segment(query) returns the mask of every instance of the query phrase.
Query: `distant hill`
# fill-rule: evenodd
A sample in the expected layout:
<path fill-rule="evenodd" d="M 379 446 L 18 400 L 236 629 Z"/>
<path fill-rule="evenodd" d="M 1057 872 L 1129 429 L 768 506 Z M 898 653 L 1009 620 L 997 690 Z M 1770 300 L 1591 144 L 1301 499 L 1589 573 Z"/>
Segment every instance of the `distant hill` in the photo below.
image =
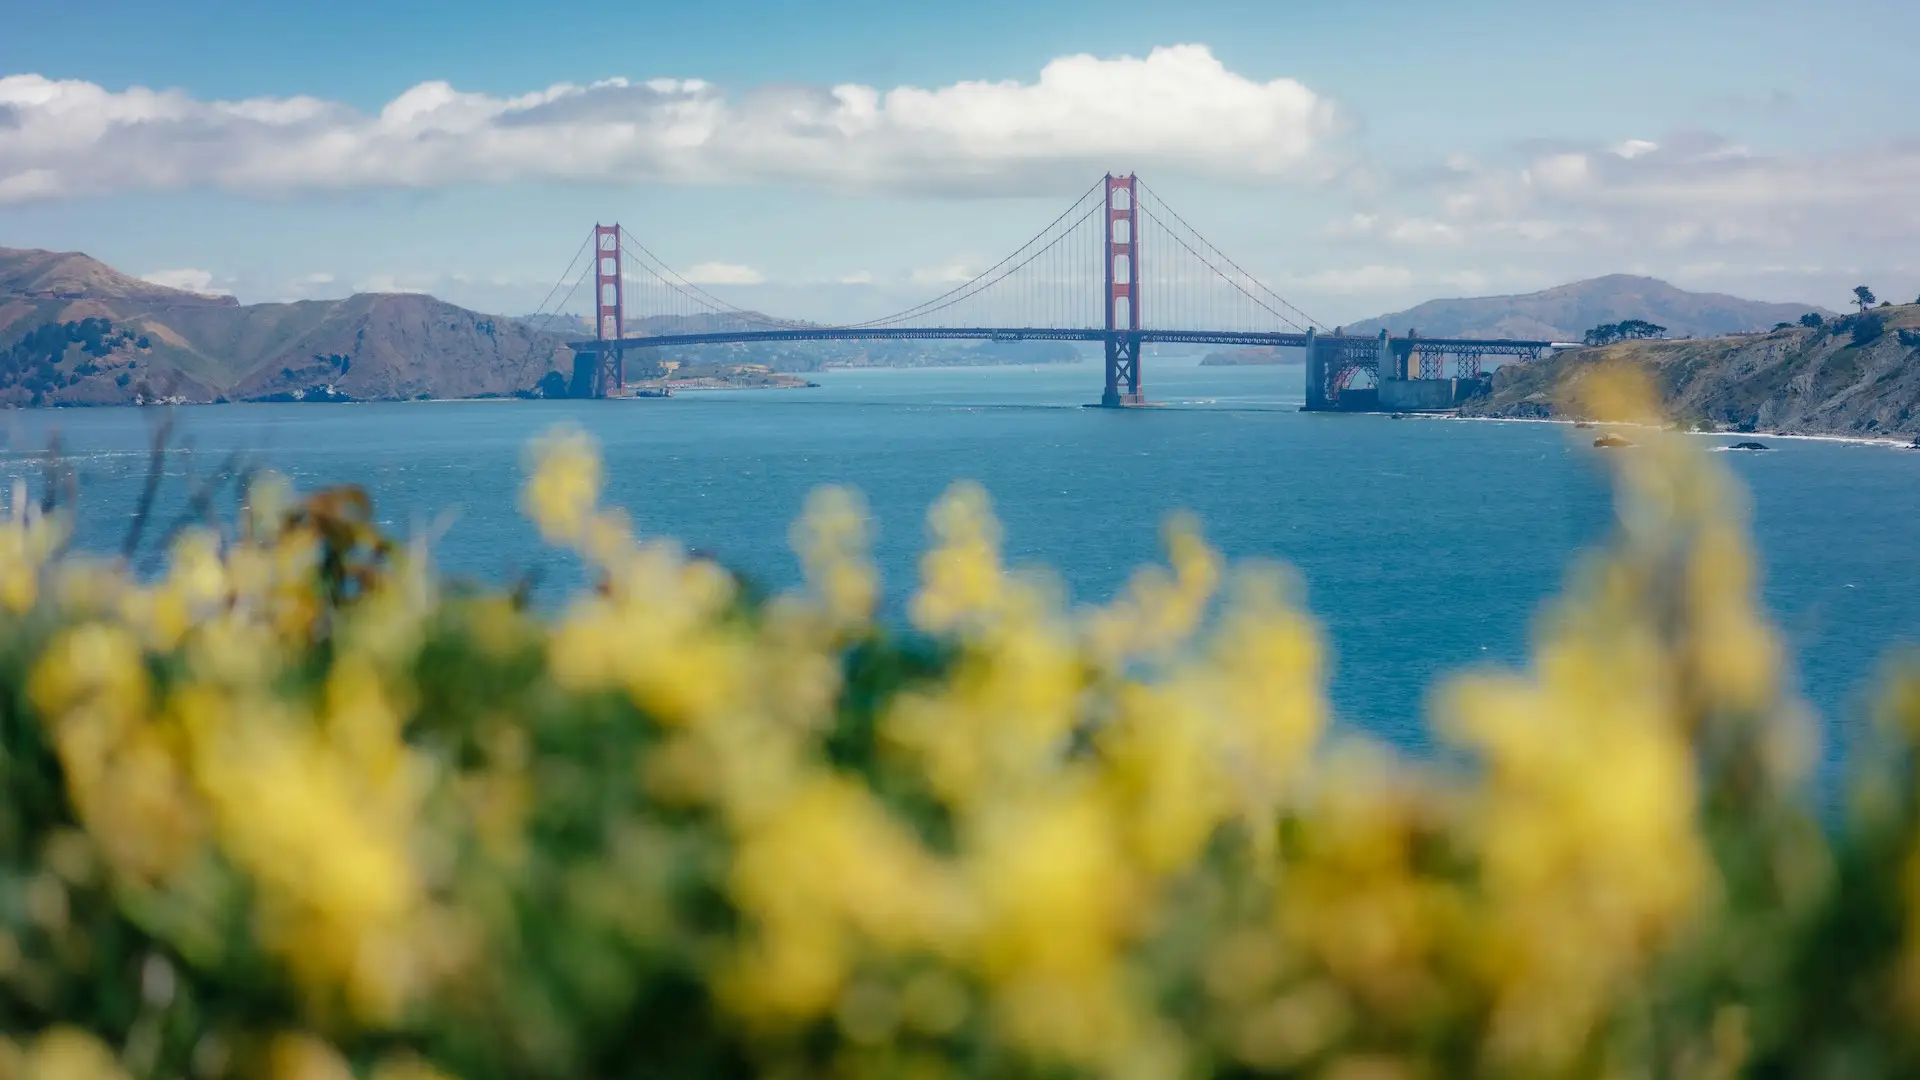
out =
<path fill-rule="evenodd" d="M 1644 319 L 1667 328 L 1669 337 L 1709 337 L 1732 333 L 1769 330 L 1779 322 L 1793 322 L 1809 311 L 1832 315 L 1818 305 L 1751 301 L 1722 294 L 1689 292 L 1654 278 L 1629 275 L 1608 275 L 1527 294 L 1429 301 L 1410 309 L 1346 326 L 1348 334 L 1376 334 L 1384 328 L 1397 337 L 1411 330 L 1431 337 L 1493 337 L 1578 342 L 1590 328 L 1627 319 Z"/>
<path fill-rule="evenodd" d="M 0 303 L 21 304 L 95 301 L 170 307 L 235 307 L 238 302 L 231 296 L 212 296 L 154 284 L 122 273 L 82 253 L 0 248 Z M 0 315 L 0 331 L 9 319 Z"/>
<path fill-rule="evenodd" d="M 116 404 L 155 400 L 180 401 L 311 399 L 391 400 L 404 398 L 493 396 L 531 390 L 550 369 L 566 373 L 571 361 L 560 333 L 537 333 L 516 320 L 477 313 L 422 294 L 360 294 L 339 300 L 249 305 L 139 281 L 83 254 L 0 248 L 0 405 Z"/>
<path fill-rule="evenodd" d="M 1736 430 L 1910 438 L 1920 433 L 1920 304 L 1876 309 L 1867 314 L 1830 319 L 1816 330 L 1795 326 L 1773 332 L 1681 341 L 1636 341 L 1600 348 L 1573 349 L 1536 362 L 1504 365 L 1495 372 L 1492 396 L 1464 411 L 1484 416 L 1562 418 L 1567 388 L 1610 360 L 1642 365 L 1654 374 L 1671 415 L 1683 421 L 1706 421 Z"/>

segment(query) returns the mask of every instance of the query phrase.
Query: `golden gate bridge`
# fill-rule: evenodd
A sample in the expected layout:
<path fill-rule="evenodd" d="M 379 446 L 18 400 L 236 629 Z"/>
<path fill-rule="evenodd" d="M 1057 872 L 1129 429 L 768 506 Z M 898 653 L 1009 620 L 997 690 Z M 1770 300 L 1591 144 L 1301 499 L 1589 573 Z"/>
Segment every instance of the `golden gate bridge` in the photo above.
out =
<path fill-rule="evenodd" d="M 1254 277 L 1198 232 L 1134 175 L 1107 175 L 1099 180 L 1020 248 L 973 277 L 917 305 L 867 321 L 835 325 L 777 318 L 728 303 L 677 272 L 620 225 L 597 225 L 548 299 L 567 282 L 594 278 L 595 337 L 567 343 L 575 354 L 575 381 L 596 397 L 618 396 L 625 385 L 625 355 L 630 350 L 729 343 L 888 340 L 1061 340 L 1103 343 L 1105 358 L 1101 406 L 1145 405 L 1140 354 L 1147 343 L 1195 343 L 1300 348 L 1306 355 L 1305 406 L 1308 410 L 1444 409 L 1485 388 L 1482 361 L 1489 356 L 1534 357 L 1553 346 L 1543 341 L 1345 335 L 1330 331 Z M 590 249 L 591 263 L 574 273 Z"/>

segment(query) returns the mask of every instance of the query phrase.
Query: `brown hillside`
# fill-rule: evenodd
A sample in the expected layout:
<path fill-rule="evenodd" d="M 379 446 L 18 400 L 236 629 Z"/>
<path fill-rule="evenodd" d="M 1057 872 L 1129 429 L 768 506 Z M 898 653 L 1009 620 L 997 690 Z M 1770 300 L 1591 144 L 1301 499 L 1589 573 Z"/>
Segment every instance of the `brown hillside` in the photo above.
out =
<path fill-rule="evenodd" d="M 361 294 L 341 300 L 249 305 L 141 282 L 85 255 L 0 248 L 0 357 L 14 351 L 14 367 L 0 373 L 0 404 L 106 404 L 158 399 L 189 401 L 237 400 L 320 394 L 366 400 L 503 395 L 530 389 L 550 370 L 566 371 L 571 361 L 559 334 L 531 332 L 519 321 L 478 313 L 420 294 Z M 45 342 L 49 324 L 73 323 L 104 318 L 114 327 L 96 352 L 88 353 L 77 341 L 56 356 L 23 352 L 29 339 Z"/>
<path fill-rule="evenodd" d="M 0 247 L 0 296 L 30 300 L 62 300 L 127 301 L 155 307 L 191 306 L 234 307 L 238 302 L 231 296 L 211 296 L 154 284 L 130 276 L 82 253 Z"/>

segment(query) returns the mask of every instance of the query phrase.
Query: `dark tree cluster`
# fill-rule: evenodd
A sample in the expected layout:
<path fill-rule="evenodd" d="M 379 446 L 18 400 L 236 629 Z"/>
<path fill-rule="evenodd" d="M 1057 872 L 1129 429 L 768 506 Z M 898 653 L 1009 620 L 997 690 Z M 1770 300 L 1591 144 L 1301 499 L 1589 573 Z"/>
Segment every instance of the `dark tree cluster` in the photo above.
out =
<path fill-rule="evenodd" d="M 1808 312 L 1800 317 L 1799 322 L 1800 326 L 1812 329 L 1817 329 L 1823 326 L 1825 321 L 1822 315 L 1816 312 Z"/>
<path fill-rule="evenodd" d="M 136 339 L 130 330 L 115 330 L 111 321 L 103 318 L 89 318 L 65 323 L 45 323 L 29 332 L 0 353 L 0 389 L 22 387 L 29 391 L 36 403 L 49 391 L 72 384 L 101 370 L 95 361 L 109 355 L 118 344 L 133 343 L 142 348 L 148 347 L 145 336 Z M 58 370 L 70 349 L 78 346 L 84 358 L 68 373 Z"/>
<path fill-rule="evenodd" d="M 1880 338 L 1886 329 L 1886 317 L 1876 311 L 1869 311 L 1864 313 L 1836 318 L 1827 324 L 1829 330 L 1836 335 L 1844 333 L 1849 335 L 1853 346 L 1863 346 L 1869 344 Z"/>
<path fill-rule="evenodd" d="M 1641 319 L 1631 319 L 1597 326 L 1585 333 L 1584 343 L 1590 346 L 1600 346 L 1628 340 L 1648 339 L 1662 337 L 1668 330 L 1664 327 Z"/>

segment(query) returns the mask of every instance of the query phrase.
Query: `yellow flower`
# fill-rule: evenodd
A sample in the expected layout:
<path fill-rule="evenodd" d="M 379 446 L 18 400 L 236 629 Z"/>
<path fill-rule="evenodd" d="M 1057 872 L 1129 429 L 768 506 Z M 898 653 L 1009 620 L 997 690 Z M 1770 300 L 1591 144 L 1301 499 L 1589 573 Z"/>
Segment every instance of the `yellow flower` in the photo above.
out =
<path fill-rule="evenodd" d="M 71 1027 L 55 1027 L 38 1036 L 24 1055 L 21 1064 L 23 1068 L 22 1080 L 126 1080 L 128 1075 L 110 1049 L 91 1034 Z"/>
<path fill-rule="evenodd" d="M 282 1033 L 275 1036 L 267 1050 L 269 1080 L 352 1080 L 352 1072 L 342 1055 L 329 1044 L 313 1036 L 302 1033 Z"/>
<path fill-rule="evenodd" d="M 599 497 L 602 477 L 599 458 L 590 439 L 583 432 L 569 429 L 550 434 L 534 447 L 534 471 L 523 492 L 522 504 L 548 540 L 554 542 L 575 542 L 584 537 Z"/>
<path fill-rule="evenodd" d="M 1163 530 L 1172 573 L 1154 566 L 1136 572 L 1121 600 L 1094 612 L 1088 620 L 1087 634 L 1093 653 L 1111 665 L 1143 653 L 1161 653 L 1185 643 L 1199 627 L 1222 577 L 1222 560 L 1202 539 L 1197 521 L 1187 514 L 1171 516 Z"/>
<path fill-rule="evenodd" d="M 845 489 L 828 487 L 817 490 L 809 498 L 802 516 L 790 533 L 794 549 L 800 555 L 807 582 L 829 623 L 837 627 L 859 626 L 872 616 L 879 597 L 879 576 L 867 556 L 869 539 L 867 509 L 858 495 Z"/>
<path fill-rule="evenodd" d="M 916 624 L 929 631 L 953 631 L 997 615 L 1007 599 L 1008 586 L 999 561 L 1000 530 L 984 490 L 972 483 L 955 484 L 930 511 L 929 523 L 936 545 L 921 559 L 922 587 L 911 603 L 911 613 Z"/>

